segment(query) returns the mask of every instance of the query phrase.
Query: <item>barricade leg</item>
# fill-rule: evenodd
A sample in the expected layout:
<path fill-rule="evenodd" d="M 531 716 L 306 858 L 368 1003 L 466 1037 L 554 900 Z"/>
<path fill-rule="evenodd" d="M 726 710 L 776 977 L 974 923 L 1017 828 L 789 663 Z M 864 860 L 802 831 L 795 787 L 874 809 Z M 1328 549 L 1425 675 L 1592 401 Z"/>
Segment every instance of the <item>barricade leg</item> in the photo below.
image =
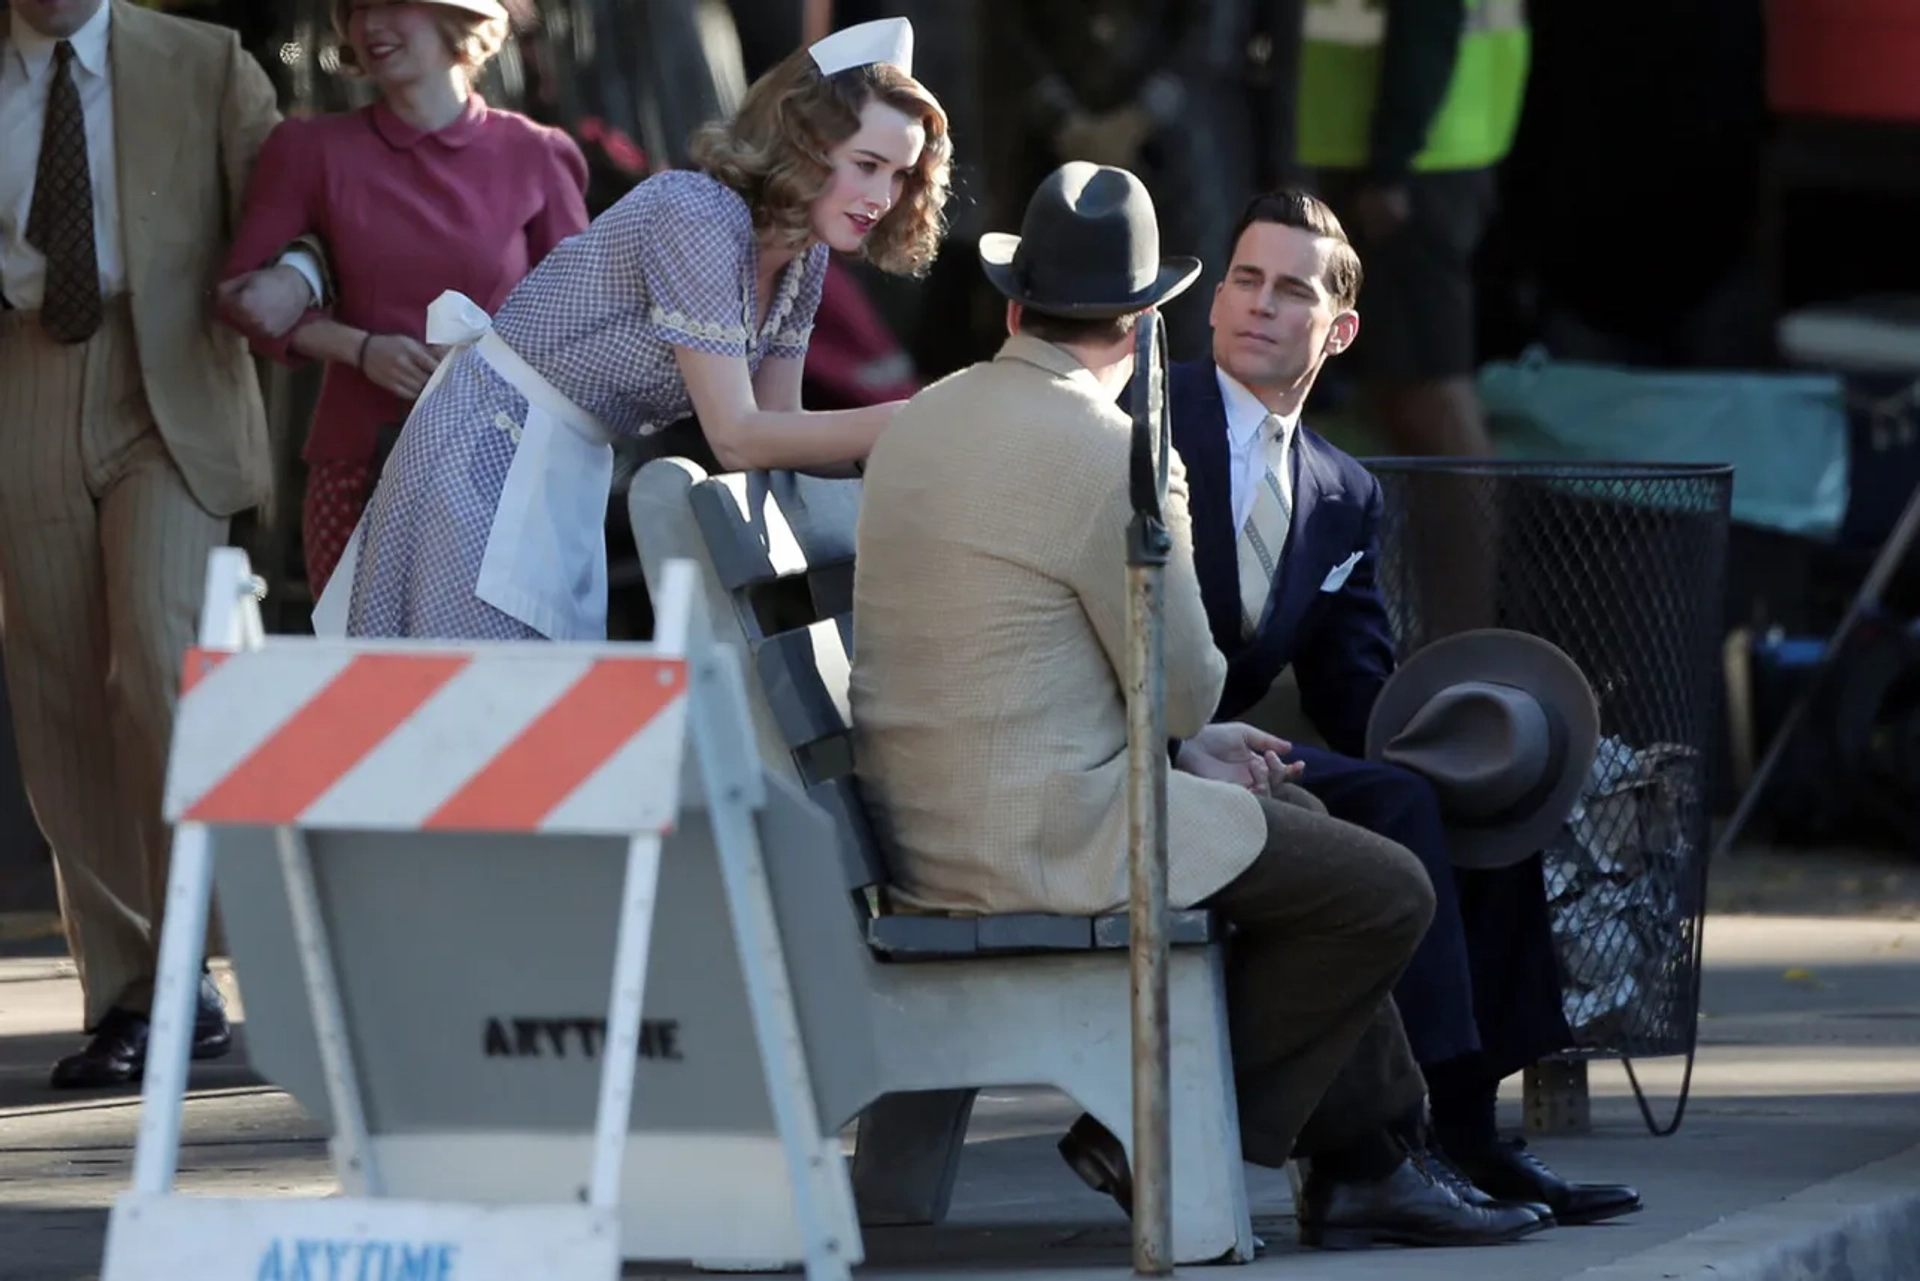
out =
<path fill-rule="evenodd" d="M 335 1158 L 349 1193 L 375 1199 L 385 1193 L 370 1143 L 363 1101 L 330 946 L 318 898 L 310 854 L 303 833 L 284 826 L 276 830 L 276 849 L 284 880 L 300 964 L 311 1003 L 316 1038 L 333 1120 Z"/>
<path fill-rule="evenodd" d="M 175 828 L 143 1083 L 141 1121 L 136 1143 L 133 1189 L 136 1193 L 159 1197 L 171 1191 L 176 1171 L 182 1117 L 212 881 L 212 857 L 207 829 L 193 822 Z"/>
<path fill-rule="evenodd" d="M 661 842 L 656 835 L 635 836 L 629 845 L 616 941 L 615 962 L 596 1120 L 589 1199 L 591 1205 L 613 1211 L 619 1207 L 622 1166 L 631 1120 L 634 1082 L 637 1070 L 644 998 L 661 857 Z"/>
<path fill-rule="evenodd" d="M 208 830 L 199 823 L 179 823 L 174 832 L 150 1020 L 147 1060 L 143 1076 L 141 1125 L 135 1145 L 134 1193 L 158 1197 L 170 1191 L 176 1174 L 181 1122 L 212 887 L 212 853 Z M 243 551 L 218 547 L 209 557 L 198 629 L 199 644 L 207 648 L 228 650 L 258 647 L 264 640 L 257 607 L 265 585 L 252 571 Z"/>
<path fill-rule="evenodd" d="M 853 1224 L 852 1190 L 844 1162 L 839 1159 L 837 1135 L 823 1137 L 754 816 L 764 805 L 764 782 L 760 776 L 757 747 L 749 737 L 743 678 L 734 651 L 709 644 L 692 662 L 689 689 L 690 734 L 705 791 L 771 1109 L 785 1151 L 797 1218 L 802 1228 L 808 1281 L 846 1281 L 857 1244 L 843 1240 L 838 1225 Z"/>

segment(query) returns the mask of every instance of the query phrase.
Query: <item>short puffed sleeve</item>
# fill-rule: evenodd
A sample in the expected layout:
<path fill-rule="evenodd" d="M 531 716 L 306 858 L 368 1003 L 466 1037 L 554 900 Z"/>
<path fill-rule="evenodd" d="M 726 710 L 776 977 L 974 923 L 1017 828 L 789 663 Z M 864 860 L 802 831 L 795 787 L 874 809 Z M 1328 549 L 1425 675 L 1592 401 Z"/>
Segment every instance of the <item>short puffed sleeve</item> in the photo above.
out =
<path fill-rule="evenodd" d="M 637 248 L 643 280 L 649 296 L 649 325 L 659 340 L 670 345 L 720 355 L 745 358 L 748 350 L 747 282 L 753 269 L 754 235 L 751 216 L 742 198 L 717 180 L 695 171 L 670 171 L 648 179 L 650 207 L 642 222 L 644 241 Z"/>

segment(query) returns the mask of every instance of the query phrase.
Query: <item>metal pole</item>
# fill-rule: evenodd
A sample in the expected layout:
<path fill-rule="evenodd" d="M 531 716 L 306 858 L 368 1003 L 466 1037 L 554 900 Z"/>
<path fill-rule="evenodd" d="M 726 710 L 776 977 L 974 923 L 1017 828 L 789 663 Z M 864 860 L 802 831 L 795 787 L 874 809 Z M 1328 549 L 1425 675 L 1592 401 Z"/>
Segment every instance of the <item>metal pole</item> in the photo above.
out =
<path fill-rule="evenodd" d="M 1128 535 L 1129 611 L 1126 686 L 1129 740 L 1129 928 L 1132 1026 L 1133 1152 L 1132 1254 L 1135 1274 L 1161 1276 L 1173 1271 L 1171 1194 L 1166 779 L 1169 764 L 1165 724 L 1162 579 L 1172 543 L 1162 518 L 1168 454 L 1162 398 L 1163 338 L 1157 315 L 1149 311 L 1137 325 L 1130 488 L 1133 512 Z"/>

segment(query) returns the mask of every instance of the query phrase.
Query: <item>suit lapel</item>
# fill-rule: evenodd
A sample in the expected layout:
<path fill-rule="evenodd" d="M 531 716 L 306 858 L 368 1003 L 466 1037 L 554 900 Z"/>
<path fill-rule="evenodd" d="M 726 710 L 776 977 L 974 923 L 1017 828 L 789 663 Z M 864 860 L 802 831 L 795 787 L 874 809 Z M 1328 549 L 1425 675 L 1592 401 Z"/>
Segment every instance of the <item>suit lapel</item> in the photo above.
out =
<path fill-rule="evenodd" d="M 182 116 L 199 92 L 193 86 L 174 85 L 170 44 L 163 26 L 144 10 L 123 0 L 109 0 L 113 7 L 109 52 L 113 89 L 116 168 L 123 245 L 130 284 L 140 279 L 149 256 L 153 220 L 163 214 L 163 203 L 176 155 L 189 126 Z"/>
<path fill-rule="evenodd" d="M 1239 623 L 1241 606 L 1237 569 L 1237 541 L 1232 516 L 1232 496 L 1226 414 L 1214 366 L 1209 360 L 1172 365 L 1169 378 L 1173 441 L 1187 471 L 1196 568 L 1215 645 L 1230 655 L 1243 647 Z"/>
<path fill-rule="evenodd" d="M 1266 630 L 1290 634 L 1320 585 L 1314 579 L 1315 558 L 1308 539 L 1315 508 L 1339 479 L 1328 461 L 1321 457 L 1315 441 L 1302 427 L 1296 427 L 1290 468 L 1294 495 L 1287 548 L 1281 568 L 1277 588 L 1279 597 L 1269 616 Z"/>

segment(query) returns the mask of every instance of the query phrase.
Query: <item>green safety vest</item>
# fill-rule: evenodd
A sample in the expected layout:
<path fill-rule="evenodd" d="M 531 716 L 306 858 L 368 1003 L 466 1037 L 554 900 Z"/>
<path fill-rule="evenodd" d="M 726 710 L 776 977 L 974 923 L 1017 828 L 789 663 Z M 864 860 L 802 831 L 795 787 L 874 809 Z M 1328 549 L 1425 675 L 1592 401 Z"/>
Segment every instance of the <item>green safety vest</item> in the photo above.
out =
<path fill-rule="evenodd" d="M 1530 39 L 1524 16 L 1524 0 L 1467 0 L 1465 20 L 1453 77 L 1413 168 L 1418 171 L 1457 170 L 1487 167 L 1503 159 L 1512 145 L 1523 102 L 1530 57 Z M 1358 169 L 1366 166 L 1385 24 L 1382 0 L 1308 0 L 1300 57 L 1297 141 L 1300 163 L 1313 168 Z"/>

